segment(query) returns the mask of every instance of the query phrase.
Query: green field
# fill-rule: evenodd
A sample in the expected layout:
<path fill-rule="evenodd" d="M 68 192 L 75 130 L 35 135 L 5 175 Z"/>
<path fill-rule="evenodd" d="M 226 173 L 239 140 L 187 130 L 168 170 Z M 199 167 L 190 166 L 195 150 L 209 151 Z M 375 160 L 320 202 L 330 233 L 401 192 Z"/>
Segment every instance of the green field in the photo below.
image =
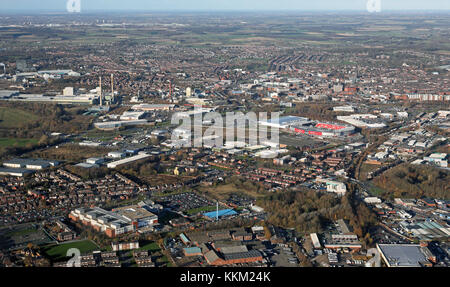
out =
<path fill-rule="evenodd" d="M 28 123 L 34 122 L 34 121 L 38 120 L 38 116 L 28 112 L 19 109 L 3 107 L 0 107 L 0 128 L 14 128 L 21 127 L 21 125 Z"/>
<path fill-rule="evenodd" d="M 39 231 L 38 229 L 34 228 L 28 228 L 26 229 L 18 230 L 7 233 L 6 236 L 10 237 L 17 236 L 23 236 L 31 234 Z"/>
<path fill-rule="evenodd" d="M 149 241 L 151 242 L 147 242 L 142 246 L 138 249 L 136 250 L 143 251 L 157 252 L 161 250 L 157 243 L 155 242 Z"/>
<path fill-rule="evenodd" d="M 35 139 L 30 139 L 10 138 L 0 138 L 0 148 L 15 147 L 24 147 L 28 145 L 29 144 L 37 144 L 39 140 Z"/>
<path fill-rule="evenodd" d="M 88 240 L 79 241 L 64 244 L 52 245 L 44 246 L 42 249 L 44 254 L 48 257 L 54 261 L 61 261 L 66 259 L 66 255 L 68 250 L 72 248 L 78 248 L 82 254 L 91 252 L 100 249 L 92 241 Z"/>

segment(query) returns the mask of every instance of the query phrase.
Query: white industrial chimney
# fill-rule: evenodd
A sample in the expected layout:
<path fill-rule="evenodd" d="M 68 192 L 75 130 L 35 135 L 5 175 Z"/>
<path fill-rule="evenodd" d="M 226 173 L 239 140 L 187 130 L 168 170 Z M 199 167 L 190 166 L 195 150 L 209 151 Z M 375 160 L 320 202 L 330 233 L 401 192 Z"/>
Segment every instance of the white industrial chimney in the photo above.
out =
<path fill-rule="evenodd" d="M 99 80 L 99 90 L 100 106 L 104 105 L 103 104 L 103 100 L 102 91 L 102 78 L 100 75 Z"/>
<path fill-rule="evenodd" d="M 115 75 L 111 74 L 111 102 L 114 102 L 114 76 Z"/>

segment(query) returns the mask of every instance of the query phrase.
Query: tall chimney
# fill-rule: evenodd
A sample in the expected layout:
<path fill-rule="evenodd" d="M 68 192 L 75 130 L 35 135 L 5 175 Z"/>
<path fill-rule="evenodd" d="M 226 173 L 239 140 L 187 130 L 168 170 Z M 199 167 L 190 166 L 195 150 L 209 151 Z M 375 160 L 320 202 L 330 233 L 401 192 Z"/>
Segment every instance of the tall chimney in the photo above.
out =
<path fill-rule="evenodd" d="M 114 102 L 114 76 L 115 75 L 111 74 L 111 94 L 112 92 L 111 97 L 111 101 Z"/>
<path fill-rule="evenodd" d="M 104 105 L 103 104 L 102 88 L 102 78 L 100 75 L 99 80 L 99 87 L 100 91 L 99 92 L 100 102 L 100 106 Z"/>

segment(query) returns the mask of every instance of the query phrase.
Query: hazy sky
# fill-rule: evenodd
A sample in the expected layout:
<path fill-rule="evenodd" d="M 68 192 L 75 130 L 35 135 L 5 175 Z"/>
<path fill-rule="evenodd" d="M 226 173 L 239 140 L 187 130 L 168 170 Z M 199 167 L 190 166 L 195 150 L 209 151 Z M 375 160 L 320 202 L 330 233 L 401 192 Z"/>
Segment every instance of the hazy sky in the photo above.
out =
<path fill-rule="evenodd" d="M 80 0 L 82 11 L 103 10 L 168 10 L 303 10 L 307 11 L 316 10 L 365 10 L 366 6 L 367 0 Z M 36 11 L 43 10 L 50 10 L 65 11 L 66 4 L 67 0 L 0 0 L 0 12 L 10 10 Z M 380 0 L 382 10 L 450 10 L 450 0 Z"/>

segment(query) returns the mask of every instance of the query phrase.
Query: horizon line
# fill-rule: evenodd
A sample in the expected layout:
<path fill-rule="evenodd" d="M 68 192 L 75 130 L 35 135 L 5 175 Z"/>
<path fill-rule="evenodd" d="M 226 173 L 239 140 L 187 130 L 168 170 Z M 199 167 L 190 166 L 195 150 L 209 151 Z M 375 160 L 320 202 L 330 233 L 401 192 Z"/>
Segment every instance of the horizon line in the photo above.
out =
<path fill-rule="evenodd" d="M 258 13 L 335 13 L 349 12 L 376 15 L 381 15 L 385 13 L 398 13 L 402 14 L 413 13 L 445 13 L 450 11 L 450 9 L 386 9 L 379 12 L 372 13 L 364 9 L 334 9 L 330 10 L 314 9 L 305 10 L 297 9 L 279 9 L 275 10 L 271 9 L 152 9 L 145 10 L 139 9 L 118 9 L 112 8 L 110 9 L 91 9 L 81 10 L 81 12 L 71 13 L 64 9 L 32 9 L 28 10 L 24 9 L 4 9 L 0 11 L 0 15 L 4 14 L 13 13 L 15 14 L 22 13 L 40 14 L 51 13 L 67 14 L 80 15 L 92 13 L 118 13 L 122 12 L 125 13 L 130 12 L 139 14 L 150 13 L 203 13 L 207 12 L 218 13 L 224 12 L 229 13 L 229 12 Z"/>

